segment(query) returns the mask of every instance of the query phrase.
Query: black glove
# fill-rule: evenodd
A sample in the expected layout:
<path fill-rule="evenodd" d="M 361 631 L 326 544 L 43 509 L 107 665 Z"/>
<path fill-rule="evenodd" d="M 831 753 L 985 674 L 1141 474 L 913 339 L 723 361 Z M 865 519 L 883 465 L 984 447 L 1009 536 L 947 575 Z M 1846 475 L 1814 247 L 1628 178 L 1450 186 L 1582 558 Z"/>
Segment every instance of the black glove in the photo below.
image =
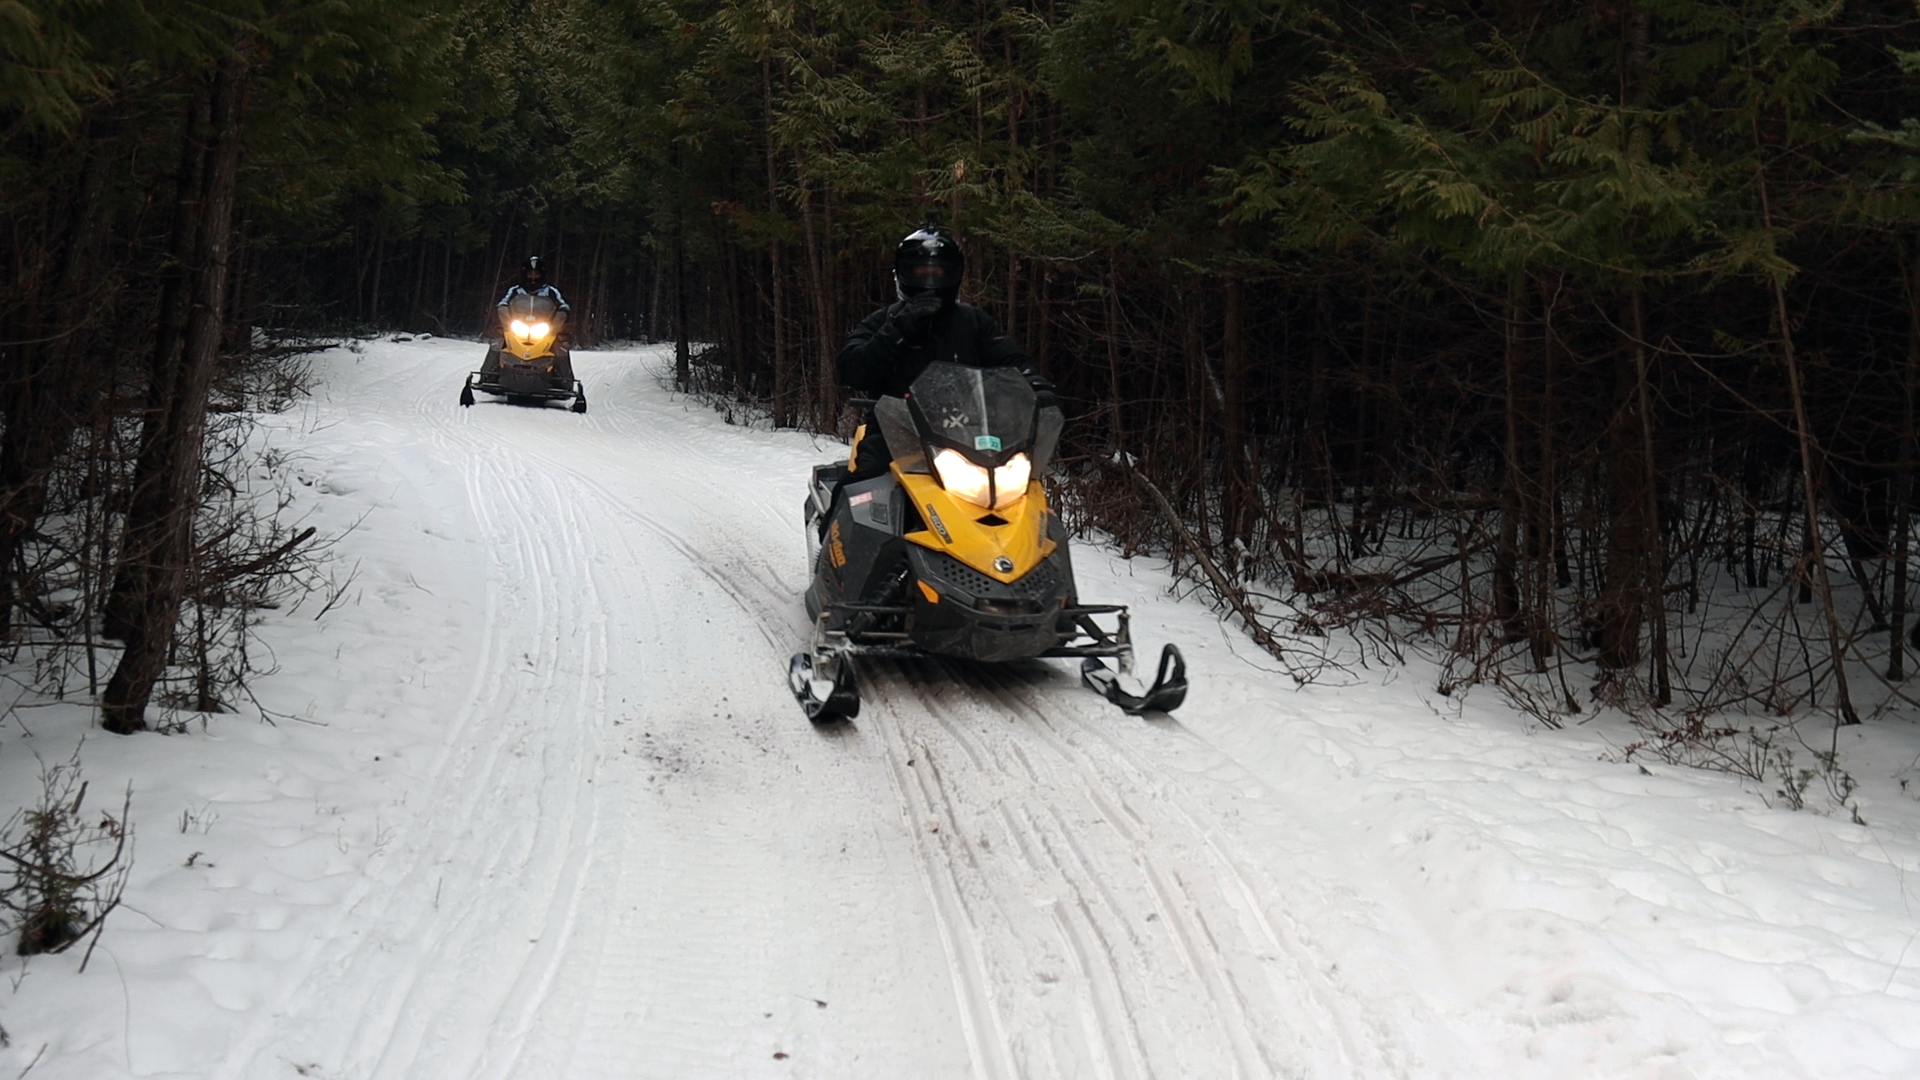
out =
<path fill-rule="evenodd" d="M 1048 379 L 1041 375 L 1029 372 L 1025 375 L 1036 395 L 1038 407 L 1043 408 L 1061 408 L 1061 403 L 1055 387 Z"/>
<path fill-rule="evenodd" d="M 896 340 L 910 344 L 919 344 L 925 339 L 935 316 L 941 309 L 942 299 L 935 293 L 924 293 L 912 298 L 898 302 L 890 310 L 889 321 L 893 327 Z"/>

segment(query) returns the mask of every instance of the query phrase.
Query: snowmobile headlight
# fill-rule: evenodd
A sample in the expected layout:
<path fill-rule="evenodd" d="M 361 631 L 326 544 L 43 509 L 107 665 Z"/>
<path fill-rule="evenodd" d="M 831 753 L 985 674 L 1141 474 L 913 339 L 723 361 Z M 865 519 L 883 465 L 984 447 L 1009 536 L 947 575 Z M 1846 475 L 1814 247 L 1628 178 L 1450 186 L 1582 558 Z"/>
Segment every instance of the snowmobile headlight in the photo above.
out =
<path fill-rule="evenodd" d="M 986 469 L 970 461 L 954 449 L 942 448 L 934 457 L 935 470 L 944 488 L 956 497 L 983 507 L 990 507 L 990 478 Z"/>
<path fill-rule="evenodd" d="M 541 322 L 533 325 L 531 329 L 532 336 L 539 338 L 545 338 L 550 330 L 549 323 Z"/>
<path fill-rule="evenodd" d="M 530 331 L 529 327 L 523 320 L 515 319 L 510 324 L 512 330 L 518 335 L 524 337 L 528 335 Z"/>
<path fill-rule="evenodd" d="M 994 483 L 995 497 L 993 510 L 1007 507 L 1025 496 L 1031 476 L 1031 461 L 1025 453 L 1015 455 L 1007 462 L 994 470 Z"/>
<path fill-rule="evenodd" d="M 988 470 L 968 460 L 958 452 L 951 449 L 941 449 L 934 457 L 934 466 L 943 486 L 957 498 L 984 508 L 997 510 L 1011 505 L 1025 496 L 1031 474 L 1031 461 L 1025 453 L 1017 454 L 1006 463 L 993 470 L 990 478 Z"/>

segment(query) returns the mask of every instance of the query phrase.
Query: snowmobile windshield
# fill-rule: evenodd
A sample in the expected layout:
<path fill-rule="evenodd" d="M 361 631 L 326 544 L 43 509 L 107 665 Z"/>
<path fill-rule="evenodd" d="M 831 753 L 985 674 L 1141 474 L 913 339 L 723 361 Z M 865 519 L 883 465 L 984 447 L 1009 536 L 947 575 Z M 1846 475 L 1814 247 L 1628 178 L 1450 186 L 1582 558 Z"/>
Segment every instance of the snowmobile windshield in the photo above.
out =
<path fill-rule="evenodd" d="M 949 363 L 933 363 L 911 384 L 911 399 L 926 422 L 931 442 L 955 448 L 986 465 L 999 465 L 1033 441 L 1037 397 L 1023 374 L 1011 367 L 980 369 Z"/>
<path fill-rule="evenodd" d="M 520 293 L 511 297 L 506 306 L 505 318 L 532 322 L 536 321 L 550 322 L 557 311 L 557 305 L 551 297 Z"/>

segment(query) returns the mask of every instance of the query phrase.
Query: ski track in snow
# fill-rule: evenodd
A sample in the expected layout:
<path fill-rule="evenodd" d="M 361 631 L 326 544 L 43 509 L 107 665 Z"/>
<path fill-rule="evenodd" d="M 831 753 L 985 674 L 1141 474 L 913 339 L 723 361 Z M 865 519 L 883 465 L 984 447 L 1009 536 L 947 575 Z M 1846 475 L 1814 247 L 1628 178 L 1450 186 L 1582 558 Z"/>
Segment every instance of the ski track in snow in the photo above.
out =
<path fill-rule="evenodd" d="M 610 665 L 610 625 L 670 627 L 694 617 L 726 620 L 753 637 L 735 681 L 770 685 L 784 751 L 866 758 L 864 797 L 899 800 L 890 845 L 908 850 L 915 875 L 891 888 L 918 888 L 944 960 L 952 999 L 940 1006 L 971 1076 L 988 1077 L 1405 1076 L 1390 1019 L 1331 984 L 1269 909 L 1282 894 L 1178 785 L 1156 775 L 1149 749 L 1101 731 L 1126 720 L 1041 664 L 1010 673 L 940 662 L 869 666 L 869 708 L 847 731 L 811 730 L 781 691 L 783 658 L 805 638 L 799 559 L 764 547 L 769 511 L 797 550 L 800 526 L 781 517 L 785 501 L 717 496 L 742 463 L 663 409 L 633 409 L 601 390 L 587 416 L 492 407 L 453 411 L 438 380 L 423 388 L 398 370 L 353 393 L 355 403 L 405 401 L 405 415 L 377 422 L 397 445 L 418 440 L 459 471 L 490 556 L 484 640 L 470 687 L 416 802 L 417 826 L 378 857 L 375 880 L 335 921 L 340 940 L 318 942 L 274 1015 L 306 1022 L 306 1037 L 290 1048 L 284 1019 L 262 1030 L 225 1076 L 246 1077 L 275 1062 L 314 1061 L 335 1077 L 719 1074 L 749 1066 L 720 1024 L 663 1032 L 647 1015 L 726 1010 L 701 982 L 738 986 L 661 936 L 650 894 L 731 909 L 765 849 L 725 827 L 662 835 L 621 802 L 636 786 L 612 767 L 614 695 L 637 684 L 688 682 L 673 658 L 636 647 L 625 669 Z M 747 903 L 752 916 L 720 931 L 776 951 L 783 913 Z M 682 884 L 661 891 L 640 868 L 662 858 Z M 444 894 L 451 867 L 462 867 L 475 895 Z M 762 482 L 768 491 L 800 490 L 797 471 Z M 682 1005 L 665 1005 L 647 983 L 671 982 Z M 858 1054 L 827 1071 L 863 1074 Z"/>
<path fill-rule="evenodd" d="M 1108 710 L 1075 688 L 1038 686 L 1032 672 L 937 661 L 896 663 L 890 677 L 869 681 L 870 714 L 885 736 L 897 792 L 917 830 L 924 876 L 935 895 L 979 1074 L 987 1076 L 1404 1076 L 1410 1073 L 1394 1018 L 1320 974 L 1334 962 L 1305 948 L 1285 926 L 1283 898 L 1309 892 L 1304 878 L 1284 892 L 1255 868 L 1232 836 L 1139 743 L 1130 746 Z M 1259 783 L 1169 721 L 1143 729 L 1146 745 L 1172 736 L 1203 755 L 1205 772 L 1232 777 L 1244 793 Z"/>
<path fill-rule="evenodd" d="M 331 709 L 381 707 L 317 739 L 360 737 L 395 718 L 369 844 L 349 844 L 296 895 L 259 873 L 240 887 L 297 907 L 273 945 L 208 944 L 276 965 L 255 996 L 235 990 L 225 1041 L 203 1034 L 204 1069 L 151 1018 L 124 1034 L 89 1033 L 78 1056 L 44 1062 L 34 1075 L 403 1080 L 639 1077 L 1358 1078 L 1770 1075 L 1739 990 L 1661 1020 L 1676 981 L 1739 968 L 1752 941 L 1710 928 L 1625 943 L 1686 942 L 1691 955 L 1667 975 L 1587 959 L 1596 932 L 1499 883 L 1520 856 L 1550 874 L 1555 832 L 1501 803 L 1482 814 L 1474 793 L 1502 784 L 1547 807 L 1574 770 L 1497 728 L 1442 732 L 1428 716 L 1372 732 L 1404 699 L 1279 705 L 1271 683 L 1203 653 L 1213 622 L 1201 611 L 1177 629 L 1198 681 L 1189 720 L 1128 718 L 1082 689 L 1067 662 L 862 661 L 863 710 L 856 722 L 814 729 L 786 692 L 786 658 L 808 638 L 800 501 L 806 467 L 844 449 L 794 433 L 736 429 L 658 385 L 659 350 L 581 354 L 591 412 L 453 403 L 480 346 L 440 340 L 330 354 L 310 425 L 321 492 L 379 510 L 366 550 L 392 557 L 418 529 L 470 565 L 456 598 L 430 592 L 399 566 L 371 567 L 379 598 L 354 625 L 396 629 L 334 642 L 338 679 L 407 668 L 379 648 L 412 657 L 407 690 L 373 684 L 328 699 Z M 1687 901 L 1640 900 L 1649 867 L 1606 869 L 1615 924 Z M 1616 777 L 1573 785 L 1564 812 L 1586 820 L 1619 803 Z M 1658 841 L 1596 819 L 1597 841 L 1568 851 L 1567 864 Z M 1102 601 L 1128 570 L 1091 552 L 1078 566 L 1082 593 Z M 1456 855 L 1454 876 L 1429 886 L 1421 846 L 1438 835 Z M 1469 972 L 1477 933 L 1510 934 L 1484 976 Z M 1894 1031 L 1861 1055 L 1897 1060 Z M 1145 656 L 1165 635 L 1136 617 Z M 1259 708 L 1262 726 L 1230 723 L 1235 707 Z M 400 492 L 431 492 L 432 511 L 405 506 Z M 282 799 L 304 789 L 268 778 Z M 352 493 L 391 480 L 394 494 Z M 1592 886 L 1573 866 L 1566 889 Z M 433 626 L 446 641 L 408 641 Z"/>
<path fill-rule="evenodd" d="M 318 941 L 297 996 L 278 1010 L 327 1020 L 307 1053 L 324 1062 L 328 1046 L 348 1048 L 334 1071 L 350 1076 L 421 1076 L 428 1061 L 444 1075 L 473 1075 L 460 1056 L 477 1048 L 445 1045 L 469 1031 L 514 1030 L 516 1014 L 551 975 L 553 960 L 576 919 L 582 883 L 607 852 L 598 849 L 590 778 L 599 740 L 606 680 L 605 616 L 588 595 L 568 587 L 588 570 L 583 514 L 550 479 L 510 457 L 487 453 L 478 439 L 457 439 L 443 426 L 428 428 L 448 460 L 461 463 L 466 489 L 495 564 L 488 578 L 483 644 L 470 691 L 453 718 L 401 847 L 382 853 L 369 886 L 343 912 L 338 927 L 371 940 L 340 957 L 337 941 Z M 485 889 L 485 895 L 445 895 L 448 870 Z M 258 1076 L 263 1063 L 249 1059 L 229 1076 Z M 498 963 L 514 955 L 510 974 L 503 978 Z M 503 792 L 530 799 L 531 804 L 500 798 Z"/>

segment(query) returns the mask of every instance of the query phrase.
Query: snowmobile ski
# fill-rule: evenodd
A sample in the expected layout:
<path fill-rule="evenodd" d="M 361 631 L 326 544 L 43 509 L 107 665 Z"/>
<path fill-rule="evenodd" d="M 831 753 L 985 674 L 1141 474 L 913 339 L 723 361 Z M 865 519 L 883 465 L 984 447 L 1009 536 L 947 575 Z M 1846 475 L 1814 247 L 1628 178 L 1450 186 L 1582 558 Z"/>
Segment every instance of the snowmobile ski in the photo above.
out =
<path fill-rule="evenodd" d="M 1083 684 L 1099 693 L 1130 715 L 1141 715 L 1148 712 L 1169 712 L 1183 704 L 1188 688 L 1184 659 L 1175 645 L 1168 643 L 1163 647 L 1155 681 L 1143 695 L 1134 695 L 1126 692 L 1121 686 L 1117 675 L 1098 658 L 1090 657 L 1083 661 L 1081 671 Z"/>
<path fill-rule="evenodd" d="M 806 651 L 794 655 L 790 661 L 789 678 L 790 688 L 810 720 L 818 725 L 855 718 L 859 714 L 860 698 L 851 662 L 845 656 L 829 656 L 817 666 L 814 655 Z"/>

